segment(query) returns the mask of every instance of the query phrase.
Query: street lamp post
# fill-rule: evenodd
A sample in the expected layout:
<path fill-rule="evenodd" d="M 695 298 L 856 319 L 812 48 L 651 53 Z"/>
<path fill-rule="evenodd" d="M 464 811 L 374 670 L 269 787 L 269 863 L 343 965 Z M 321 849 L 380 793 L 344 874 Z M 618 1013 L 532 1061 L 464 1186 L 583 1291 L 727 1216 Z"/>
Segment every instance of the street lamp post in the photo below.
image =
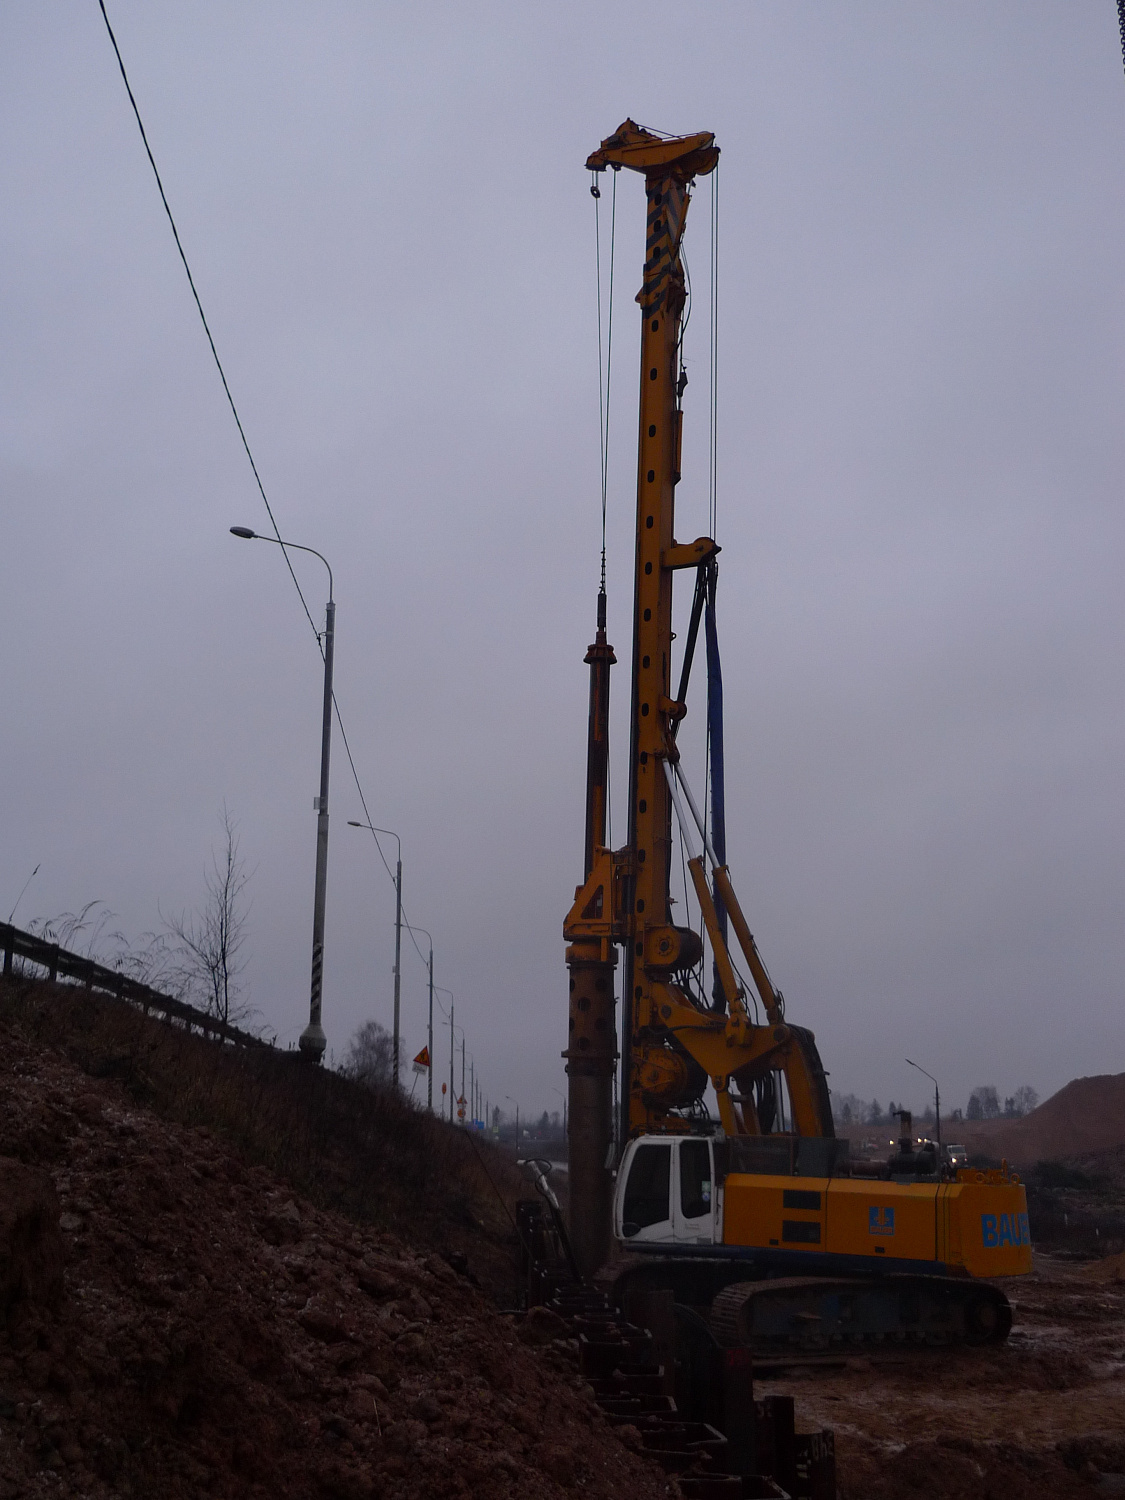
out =
<path fill-rule="evenodd" d="M 434 1061 L 433 1015 L 434 993 L 433 970 L 434 959 L 433 939 L 427 930 L 407 924 L 407 931 L 421 933 L 427 937 L 429 945 L 428 966 L 428 1020 L 427 1049 L 429 1060 L 429 1066 L 427 1070 L 427 1104 L 431 1114 L 433 1110 L 433 1083 Z"/>
<path fill-rule="evenodd" d="M 437 987 L 440 992 L 450 995 L 450 1011 L 449 1015 L 450 1029 L 450 1069 L 449 1082 L 450 1104 L 450 1124 L 453 1125 L 454 1115 L 455 1083 L 454 1066 L 455 1045 L 454 1034 L 454 993 L 442 987 Z"/>
<path fill-rule="evenodd" d="M 454 1001 L 451 993 L 450 1014 L 451 1042 L 450 1057 L 450 1078 L 451 1110 L 450 1123 L 453 1124 L 453 1099 L 457 1100 L 458 1112 L 463 1124 L 465 1105 L 465 1032 L 463 1027 L 454 1024 Z M 456 1051 L 455 1032 L 461 1032 L 462 1040 L 462 1061 L 460 1094 L 455 1089 L 455 1071 Z"/>
<path fill-rule="evenodd" d="M 907 1063 L 935 1083 L 935 1124 L 936 1142 L 938 1149 L 939 1164 L 941 1155 L 940 1091 L 936 1078 L 910 1059 L 905 1059 Z"/>
<path fill-rule="evenodd" d="M 397 854 L 395 879 L 396 901 L 393 1013 L 393 1081 L 395 1089 L 399 1087 L 401 946 L 402 918 L 402 870 L 401 839 L 394 831 L 375 827 L 369 823 L 348 819 L 349 826 L 368 829 L 375 836 L 381 833 L 396 838 Z"/>
<path fill-rule="evenodd" d="M 232 534 L 243 539 L 259 539 L 312 554 L 323 562 L 329 574 L 329 598 L 326 608 L 326 621 L 323 642 L 324 674 L 320 778 L 320 790 L 314 805 L 318 814 L 309 1023 L 299 1038 L 300 1050 L 310 1062 L 319 1064 L 326 1048 L 326 1038 L 322 1025 L 322 986 L 329 820 L 328 804 L 331 727 L 333 698 L 332 687 L 335 609 L 332 570 L 325 557 L 313 548 L 258 534 L 249 528 L 237 526 L 229 528 Z"/>

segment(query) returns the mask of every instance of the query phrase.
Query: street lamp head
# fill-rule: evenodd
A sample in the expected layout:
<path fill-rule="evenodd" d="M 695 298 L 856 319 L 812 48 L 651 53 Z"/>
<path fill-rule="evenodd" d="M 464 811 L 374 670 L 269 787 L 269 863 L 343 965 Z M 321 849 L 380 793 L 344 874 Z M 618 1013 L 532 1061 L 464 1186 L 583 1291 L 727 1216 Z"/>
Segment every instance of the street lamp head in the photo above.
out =
<path fill-rule="evenodd" d="M 358 828 L 362 828 L 366 826 L 361 822 L 354 820 L 348 820 L 348 826 L 353 826 Z"/>
<path fill-rule="evenodd" d="M 257 535 L 252 529 L 240 526 L 233 526 L 229 528 L 232 535 L 244 539 L 255 539 Z"/>

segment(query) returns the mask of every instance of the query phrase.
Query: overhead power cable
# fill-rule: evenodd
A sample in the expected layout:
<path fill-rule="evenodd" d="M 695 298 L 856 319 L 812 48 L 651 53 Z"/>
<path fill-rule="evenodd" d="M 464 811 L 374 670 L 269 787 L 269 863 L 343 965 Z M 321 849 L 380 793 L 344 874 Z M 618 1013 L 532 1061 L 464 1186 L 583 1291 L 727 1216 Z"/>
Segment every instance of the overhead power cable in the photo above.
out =
<path fill-rule="evenodd" d="M 97 0 L 147 156 L 214 362 L 258 490 L 273 529 L 275 539 L 281 546 L 291 578 L 323 658 L 324 646 L 281 534 L 243 425 L 217 348 L 147 135 L 143 121 L 106 8 L 105 0 Z M 368 825 L 373 821 L 362 787 L 336 696 L 333 691 L 333 708 L 353 778 Z M 380 856 L 391 880 L 395 878 L 376 838 Z M 427 962 L 412 932 L 411 939 L 421 961 Z"/>
<path fill-rule="evenodd" d="M 107 13 L 104 0 L 99 0 L 99 5 L 143 143 L 184 270 L 240 437 L 277 540 L 282 547 L 287 565 L 307 617 L 319 641 L 320 637 L 281 536 L 221 362 L 179 234 L 147 136 L 141 115 L 131 87 L 120 50 Z"/>

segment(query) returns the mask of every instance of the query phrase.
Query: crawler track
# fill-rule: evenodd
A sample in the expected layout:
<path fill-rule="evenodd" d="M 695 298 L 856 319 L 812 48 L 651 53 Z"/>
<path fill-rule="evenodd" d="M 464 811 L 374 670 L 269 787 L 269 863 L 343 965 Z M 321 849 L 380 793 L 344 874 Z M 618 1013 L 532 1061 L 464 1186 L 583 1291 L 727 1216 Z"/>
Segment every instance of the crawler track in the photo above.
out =
<path fill-rule="evenodd" d="M 728 1347 L 744 1346 L 763 1354 L 790 1349 L 817 1351 L 845 1345 L 885 1342 L 977 1346 L 1002 1343 L 1012 1328 L 1012 1309 L 1006 1296 L 997 1286 L 948 1278 L 904 1275 L 873 1279 L 799 1277 L 734 1283 L 717 1292 L 711 1305 L 710 1323 L 717 1340 Z"/>

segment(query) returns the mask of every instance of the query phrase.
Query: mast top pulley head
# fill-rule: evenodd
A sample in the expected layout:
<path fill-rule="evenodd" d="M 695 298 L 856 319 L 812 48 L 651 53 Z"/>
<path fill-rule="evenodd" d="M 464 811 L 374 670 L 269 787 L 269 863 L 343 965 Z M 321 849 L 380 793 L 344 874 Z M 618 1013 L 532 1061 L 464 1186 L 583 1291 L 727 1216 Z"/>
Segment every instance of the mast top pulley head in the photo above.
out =
<path fill-rule="evenodd" d="M 618 170 L 625 167 L 654 176 L 675 176 L 686 182 L 699 175 L 707 175 L 716 167 L 720 153 L 712 132 L 702 132 L 680 137 L 661 137 L 626 119 L 612 135 L 603 140 L 600 147 L 587 158 L 586 167 L 592 171 L 603 171 L 608 167 Z"/>

